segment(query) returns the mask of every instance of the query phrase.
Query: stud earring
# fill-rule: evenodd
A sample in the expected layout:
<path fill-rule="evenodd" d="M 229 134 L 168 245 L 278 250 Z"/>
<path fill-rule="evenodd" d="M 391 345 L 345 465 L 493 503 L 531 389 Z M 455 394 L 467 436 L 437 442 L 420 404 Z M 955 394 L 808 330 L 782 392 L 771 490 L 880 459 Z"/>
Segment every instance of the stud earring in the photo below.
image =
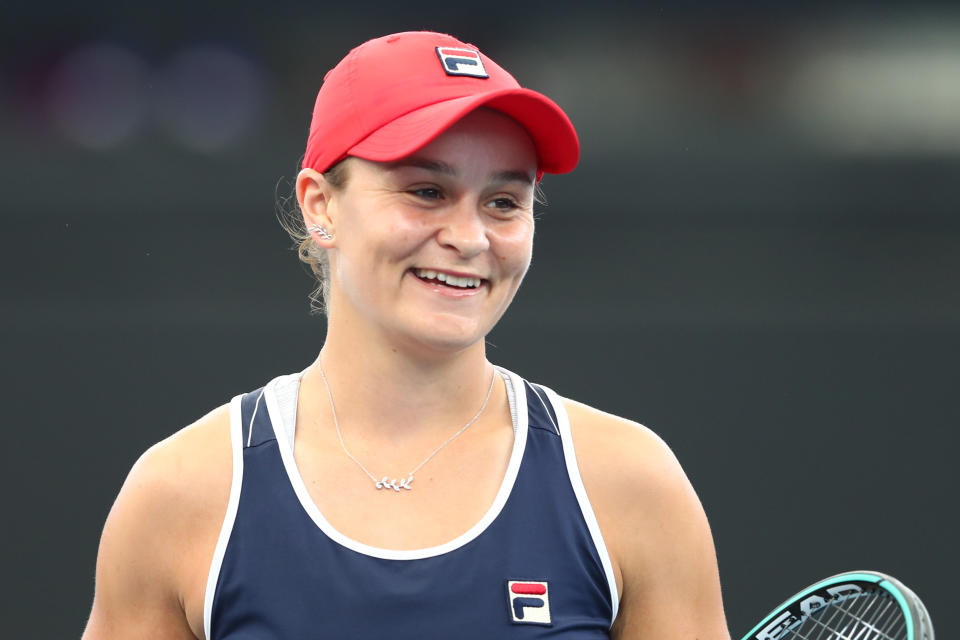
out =
<path fill-rule="evenodd" d="M 309 231 L 317 233 L 323 240 L 332 240 L 333 236 L 322 226 L 318 224 L 314 224 L 309 227 L 308 230 Z"/>

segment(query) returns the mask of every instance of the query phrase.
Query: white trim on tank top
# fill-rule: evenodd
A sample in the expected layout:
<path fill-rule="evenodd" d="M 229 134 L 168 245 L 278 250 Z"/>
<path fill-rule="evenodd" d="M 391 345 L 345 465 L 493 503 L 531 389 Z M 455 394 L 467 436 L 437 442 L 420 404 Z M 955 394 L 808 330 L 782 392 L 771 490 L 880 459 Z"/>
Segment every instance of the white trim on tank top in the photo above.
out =
<path fill-rule="evenodd" d="M 561 398 L 550 388 L 540 385 L 545 392 L 556 413 L 558 424 L 568 475 L 581 510 L 604 570 L 610 591 L 612 607 L 611 627 L 618 614 L 619 604 L 619 596 L 611 559 L 600 529 L 599 524 L 586 492 L 580 473 L 575 451 L 569 418 Z"/>
<path fill-rule="evenodd" d="M 528 416 L 522 378 L 498 367 L 498 371 L 506 375 L 505 383 L 513 386 L 517 420 L 514 426 L 514 441 L 509 462 L 499 489 L 490 507 L 481 519 L 464 533 L 445 543 L 431 547 L 405 550 L 390 549 L 373 546 L 352 539 L 337 530 L 323 515 L 311 498 L 298 469 L 283 421 L 285 417 L 276 394 L 276 385 L 286 376 L 272 380 L 266 385 L 265 392 L 266 407 L 278 442 L 278 447 L 289 480 L 303 508 L 318 527 L 332 540 L 338 544 L 359 553 L 373 557 L 394 560 L 415 560 L 442 555 L 464 546 L 484 532 L 502 510 L 512 490 L 523 456 L 527 436 Z M 299 379 L 300 374 L 293 374 Z"/>
<path fill-rule="evenodd" d="M 237 396 L 230 402 L 230 435 L 232 451 L 232 480 L 227 509 L 221 528 L 208 574 L 204 598 L 204 635 L 207 640 L 211 638 L 212 605 L 224 557 L 233 528 L 238 508 L 242 484 L 243 466 L 243 454 L 242 411 L 241 406 L 242 396 Z"/>

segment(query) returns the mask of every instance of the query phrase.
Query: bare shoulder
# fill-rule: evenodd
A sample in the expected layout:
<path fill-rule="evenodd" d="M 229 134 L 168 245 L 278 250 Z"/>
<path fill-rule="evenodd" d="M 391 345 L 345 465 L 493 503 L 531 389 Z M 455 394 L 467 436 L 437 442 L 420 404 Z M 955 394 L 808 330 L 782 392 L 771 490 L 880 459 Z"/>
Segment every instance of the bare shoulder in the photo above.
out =
<path fill-rule="evenodd" d="M 190 638 L 196 636 L 196 609 L 202 610 L 202 585 L 229 498 L 232 474 L 232 458 L 229 427 L 229 407 L 223 406 L 148 449 L 134 464 L 119 493 L 105 524 L 98 554 L 94 606 L 84 639 L 137 637 L 145 630 L 164 629 L 163 638 Z"/>
<path fill-rule="evenodd" d="M 232 459 L 229 428 L 229 407 L 222 406 L 148 449 L 133 466 L 108 517 L 107 527 L 113 524 L 112 520 L 123 521 L 134 515 L 133 524 L 150 523 L 144 534 L 161 530 L 168 541 L 171 534 L 177 534 L 172 542 L 187 542 L 191 537 L 190 533 L 212 518 L 220 520 L 228 502 L 232 472 Z M 180 540 L 183 534 L 188 540 Z"/>
<path fill-rule="evenodd" d="M 663 524 L 677 518 L 684 518 L 701 509 L 698 499 L 677 458 L 662 438 L 645 426 L 572 400 L 563 399 L 569 417 L 578 466 L 591 503 L 602 526 L 604 535 L 613 548 L 623 546 L 633 553 L 647 541 L 653 543 Z M 634 539 L 633 532 L 644 530 L 642 540 Z M 626 571 L 625 554 L 619 554 L 624 561 L 618 564 Z"/>
<path fill-rule="evenodd" d="M 569 417 L 579 466 L 585 482 L 595 488 L 594 493 L 604 493 L 601 497 L 615 499 L 629 497 L 631 501 L 639 494 L 653 499 L 660 493 L 685 489 L 689 484 L 678 460 L 665 442 L 651 430 L 640 424 L 569 399 L 563 399 Z"/>
<path fill-rule="evenodd" d="M 568 414 L 580 473 L 613 563 L 621 600 L 620 613 L 612 631 L 612 637 L 692 637 L 715 639 L 729 638 L 724 619 L 716 557 L 711 532 L 701 503 L 677 458 L 664 441 L 651 430 L 634 422 L 565 398 L 564 405 Z"/>
<path fill-rule="evenodd" d="M 148 449 L 134 465 L 121 492 L 130 492 L 130 498 L 139 503 L 138 498 L 149 497 L 154 509 L 175 507 L 176 514 L 169 513 L 173 520 L 196 516 L 209 507 L 223 502 L 224 506 L 229 493 L 232 465 L 229 406 L 225 405 L 218 408 Z M 184 514 L 184 508 L 192 510 Z"/>

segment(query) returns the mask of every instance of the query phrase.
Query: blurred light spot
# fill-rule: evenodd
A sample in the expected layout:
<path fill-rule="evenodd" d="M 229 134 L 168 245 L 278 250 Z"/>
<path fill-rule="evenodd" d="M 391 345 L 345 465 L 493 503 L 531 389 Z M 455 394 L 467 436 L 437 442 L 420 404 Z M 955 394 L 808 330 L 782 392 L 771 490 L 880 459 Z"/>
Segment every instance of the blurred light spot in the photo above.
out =
<path fill-rule="evenodd" d="M 133 53 L 118 46 L 100 43 L 86 46 L 65 56 L 53 72 L 46 96 L 47 109 L 55 123 L 70 139 L 84 147 L 100 150 L 112 148 L 126 141 L 140 129 L 145 119 L 144 84 L 146 75 L 144 63 Z"/>
<path fill-rule="evenodd" d="M 855 50 L 839 47 L 814 52 L 802 61 L 784 96 L 787 119 L 801 134 L 830 149 L 843 152 L 875 154 L 960 153 L 960 48 L 932 43 L 920 33 L 915 33 L 917 39 L 911 43 L 895 41 L 881 42 Z"/>
<path fill-rule="evenodd" d="M 203 152 L 214 152 L 235 143 L 251 133 L 261 113 L 263 101 L 263 83 L 261 73 L 253 63 L 237 53 L 215 46 L 199 46 L 180 51 L 158 78 L 157 114 L 161 123 L 174 139 L 191 149 Z"/>

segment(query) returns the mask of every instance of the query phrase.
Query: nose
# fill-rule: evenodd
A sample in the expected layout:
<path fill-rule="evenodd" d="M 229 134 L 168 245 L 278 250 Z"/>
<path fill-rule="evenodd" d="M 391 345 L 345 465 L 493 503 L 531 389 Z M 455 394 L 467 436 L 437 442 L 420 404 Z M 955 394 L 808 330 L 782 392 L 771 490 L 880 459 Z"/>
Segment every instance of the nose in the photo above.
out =
<path fill-rule="evenodd" d="M 478 205 L 467 202 L 461 202 L 455 207 L 450 208 L 444 218 L 442 226 L 437 235 L 438 242 L 443 246 L 455 250 L 461 257 L 468 258 L 476 255 L 488 249 L 490 245 L 488 234 L 488 229 Z"/>

